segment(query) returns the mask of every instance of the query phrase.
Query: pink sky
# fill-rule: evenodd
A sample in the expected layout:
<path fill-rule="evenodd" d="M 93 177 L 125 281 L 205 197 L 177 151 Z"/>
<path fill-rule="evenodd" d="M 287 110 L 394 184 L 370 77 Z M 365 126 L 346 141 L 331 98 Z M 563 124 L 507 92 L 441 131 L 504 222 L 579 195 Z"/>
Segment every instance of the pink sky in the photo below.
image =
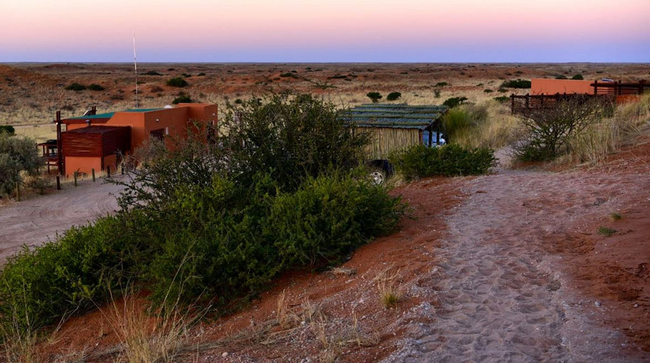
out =
<path fill-rule="evenodd" d="M 577 61 L 650 62 L 650 0 L 432 0 L 316 1 L 280 0 L 270 1 L 146 0 L 23 0 L 0 2 L 0 14 L 4 15 L 0 25 L 0 62 L 33 61 L 95 61 L 128 62 L 132 58 L 131 36 L 136 31 L 139 61 L 221 62 L 226 61 L 279 62 L 386 61 L 414 62 L 461 61 L 492 62 Z"/>

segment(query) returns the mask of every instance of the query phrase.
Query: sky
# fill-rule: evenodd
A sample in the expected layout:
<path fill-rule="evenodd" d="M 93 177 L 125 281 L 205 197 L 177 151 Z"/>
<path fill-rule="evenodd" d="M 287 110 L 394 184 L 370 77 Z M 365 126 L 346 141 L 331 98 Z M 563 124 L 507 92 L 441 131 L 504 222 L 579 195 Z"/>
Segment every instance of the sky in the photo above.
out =
<path fill-rule="evenodd" d="M 650 63 L 650 0 L 284 0 L 1 0 L 0 5 L 0 62 L 131 62 L 133 58 L 133 36 L 135 32 L 138 62 L 641 62 Z"/>

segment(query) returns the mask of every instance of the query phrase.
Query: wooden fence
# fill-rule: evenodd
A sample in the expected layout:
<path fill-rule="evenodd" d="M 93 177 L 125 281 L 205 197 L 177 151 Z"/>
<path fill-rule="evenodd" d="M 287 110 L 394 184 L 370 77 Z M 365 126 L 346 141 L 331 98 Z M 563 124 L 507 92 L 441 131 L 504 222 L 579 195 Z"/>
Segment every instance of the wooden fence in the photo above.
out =
<path fill-rule="evenodd" d="M 524 95 L 511 95 L 511 110 L 512 114 L 523 114 L 532 110 L 553 109 L 557 103 L 562 101 L 587 102 L 594 99 L 599 99 L 604 103 L 609 102 L 613 102 L 614 97 L 608 94 L 598 94 L 594 95 L 586 94 L 562 94 L 558 93 L 553 95 L 539 94 L 541 95 L 532 95 L 528 94 Z"/>
<path fill-rule="evenodd" d="M 596 81 L 590 85 L 594 88 L 594 95 L 611 95 L 615 96 L 630 95 L 641 95 L 648 90 L 650 90 L 650 83 L 644 80 L 637 82 L 628 82 L 624 83 L 620 81 L 616 82 L 600 82 Z"/>

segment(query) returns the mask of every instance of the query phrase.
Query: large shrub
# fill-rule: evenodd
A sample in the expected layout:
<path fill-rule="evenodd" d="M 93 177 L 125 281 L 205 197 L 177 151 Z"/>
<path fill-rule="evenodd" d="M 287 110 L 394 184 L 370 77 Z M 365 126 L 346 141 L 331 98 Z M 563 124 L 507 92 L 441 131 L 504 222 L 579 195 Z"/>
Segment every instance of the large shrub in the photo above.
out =
<path fill-rule="evenodd" d="M 532 109 L 521 116 L 522 123 L 528 133 L 527 137 L 516 145 L 515 149 L 517 158 L 522 161 L 542 161 L 551 160 L 569 151 L 568 149 L 569 141 L 574 135 L 579 134 L 607 114 L 611 113 L 612 107 L 604 104 L 599 100 L 593 100 L 586 97 L 562 101 L 558 102 L 555 107 L 548 109 Z"/>
<path fill-rule="evenodd" d="M 494 166 L 496 161 L 493 150 L 486 148 L 478 148 L 468 149 L 455 144 L 449 144 L 438 147 L 427 147 L 423 145 L 415 145 L 400 152 L 393 156 L 392 159 L 398 171 L 402 173 L 407 180 L 423 177 L 434 176 L 451 176 L 478 175 L 487 173 L 490 167 Z"/>
<path fill-rule="evenodd" d="M 361 133 L 352 133 L 339 116 L 339 112 L 334 104 L 313 98 L 309 95 L 280 94 L 261 99 L 253 98 L 240 104 L 229 105 L 223 124 L 228 134 L 217 141 L 227 150 L 228 166 L 241 182 L 250 182 L 252 176 L 260 172 L 269 172 L 282 188 L 294 190 L 308 177 L 315 177 L 331 168 L 345 170 L 355 168 L 364 155 L 364 147 L 369 142 L 368 135 Z"/>
<path fill-rule="evenodd" d="M 42 165 L 42 161 L 38 154 L 35 144 L 31 139 L 12 136 L 6 132 L 0 130 L 0 196 L 8 194 L 16 188 L 17 183 L 23 183 L 23 178 L 24 174 L 33 175 L 37 173 Z"/>

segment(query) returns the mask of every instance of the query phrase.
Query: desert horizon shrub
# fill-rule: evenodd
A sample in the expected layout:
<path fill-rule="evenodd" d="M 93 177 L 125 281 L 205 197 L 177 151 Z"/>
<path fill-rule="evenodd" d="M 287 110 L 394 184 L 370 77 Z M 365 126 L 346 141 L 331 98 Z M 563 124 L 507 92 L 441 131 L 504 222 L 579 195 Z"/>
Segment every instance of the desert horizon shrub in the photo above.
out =
<path fill-rule="evenodd" d="M 153 76 L 160 76 L 164 75 L 156 71 L 148 71 L 144 73 L 142 73 L 142 75 Z"/>
<path fill-rule="evenodd" d="M 497 96 L 499 97 L 494 97 L 493 100 L 498 102 L 501 103 L 509 102 L 510 101 L 510 97 L 508 96 Z"/>
<path fill-rule="evenodd" d="M 477 175 L 486 174 L 490 168 L 494 166 L 496 161 L 493 150 L 488 148 L 465 148 L 456 144 L 448 144 L 438 147 L 429 147 L 422 145 L 415 145 L 399 152 L 395 153 L 391 158 L 398 172 L 404 175 L 407 180 L 431 176 L 456 176 Z"/>
<path fill-rule="evenodd" d="M 80 91 L 86 90 L 87 87 L 84 85 L 75 82 L 65 87 L 65 90 Z"/>
<path fill-rule="evenodd" d="M 558 75 L 554 78 L 557 79 L 564 79 L 562 80 L 568 79 L 565 75 Z"/>
<path fill-rule="evenodd" d="M 106 89 L 102 86 L 97 84 L 90 84 L 88 87 L 89 90 L 94 91 L 102 91 Z"/>
<path fill-rule="evenodd" d="M 507 88 L 526 89 L 530 89 L 531 87 L 531 81 L 529 80 L 518 79 L 516 80 L 512 80 L 504 81 L 500 86 L 500 88 Z"/>
<path fill-rule="evenodd" d="M 378 92 L 368 92 L 366 96 L 371 99 L 372 103 L 377 103 L 382 97 L 382 95 Z"/>
<path fill-rule="evenodd" d="M 459 97 L 453 97 L 448 99 L 443 102 L 443 106 L 444 105 L 450 108 L 454 108 L 459 106 L 465 102 L 466 100 L 467 102 L 467 97 L 461 96 Z"/>
<path fill-rule="evenodd" d="M 392 92 L 388 94 L 386 99 L 389 101 L 394 101 L 399 99 L 403 95 L 399 92 Z"/>
<path fill-rule="evenodd" d="M 576 74 L 570 79 L 575 80 L 584 80 L 584 78 L 582 74 Z"/>
<path fill-rule="evenodd" d="M 184 78 L 180 77 L 175 77 L 170 79 L 166 82 L 167 86 L 180 88 L 185 87 L 189 85 L 187 81 Z"/>
<path fill-rule="evenodd" d="M 190 96 L 188 95 L 181 95 L 177 97 L 172 101 L 172 104 L 187 103 L 191 103 L 193 102 Z"/>
<path fill-rule="evenodd" d="M 448 86 L 450 85 L 446 82 L 439 82 L 433 87 L 443 87 Z"/>

